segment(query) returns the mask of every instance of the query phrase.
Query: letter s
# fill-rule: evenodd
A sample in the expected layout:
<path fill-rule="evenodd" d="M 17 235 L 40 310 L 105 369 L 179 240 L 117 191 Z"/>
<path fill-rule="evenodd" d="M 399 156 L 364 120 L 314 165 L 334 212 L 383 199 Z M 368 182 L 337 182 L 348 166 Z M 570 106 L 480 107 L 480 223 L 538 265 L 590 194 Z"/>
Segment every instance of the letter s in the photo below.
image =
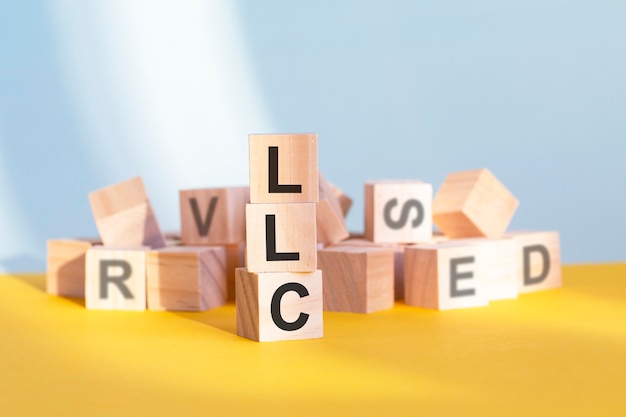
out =
<path fill-rule="evenodd" d="M 386 225 L 390 228 L 395 230 L 403 228 L 406 224 L 409 218 L 409 214 L 414 207 L 417 211 L 417 215 L 412 222 L 412 228 L 416 228 L 423 222 L 424 216 L 424 208 L 420 201 L 413 199 L 406 201 L 402 207 L 400 218 L 394 221 L 391 217 L 391 211 L 398 203 L 397 198 L 393 198 L 386 203 L 384 209 L 384 218 Z"/>

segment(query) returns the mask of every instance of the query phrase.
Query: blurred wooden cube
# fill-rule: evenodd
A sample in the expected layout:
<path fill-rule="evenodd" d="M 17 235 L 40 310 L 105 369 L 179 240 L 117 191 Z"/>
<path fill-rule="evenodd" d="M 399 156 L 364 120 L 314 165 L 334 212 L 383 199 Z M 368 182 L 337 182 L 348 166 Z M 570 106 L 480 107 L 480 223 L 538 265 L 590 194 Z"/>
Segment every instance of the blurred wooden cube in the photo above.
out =
<path fill-rule="evenodd" d="M 202 311 L 224 305 L 226 301 L 227 292 L 226 261 L 226 250 L 222 247 L 205 247 L 180 246 L 166 248 L 148 252 L 146 262 L 147 296 L 148 310 Z"/>
<path fill-rule="evenodd" d="M 560 253 L 560 244 L 559 233 L 555 231 L 514 231 L 505 235 L 514 241 L 516 245 L 516 261 L 519 290 L 520 293 L 526 293 L 550 289 L 562 287 L 562 277 Z"/>
<path fill-rule="evenodd" d="M 412 306 L 441 310 L 483 306 L 488 305 L 488 293 L 486 288 L 485 269 L 481 261 L 482 246 L 452 241 L 430 245 L 418 245 L 408 246 L 405 250 L 405 303 Z"/>
<path fill-rule="evenodd" d="M 408 243 L 427 242 L 432 239 L 432 185 L 418 180 L 381 180 L 365 182 L 365 238 L 380 243 Z"/>
<path fill-rule="evenodd" d="M 87 309 L 120 310 L 146 310 L 146 259 L 147 247 L 124 248 L 116 247 L 95 246 L 87 250 L 86 255 L 85 290 L 85 300 Z"/>
<path fill-rule="evenodd" d="M 445 235 L 453 238 L 476 237 L 485 237 L 498 238 L 503 236 L 519 204 L 518 200 L 514 196 L 487 168 L 449 174 L 434 198 L 433 205 L 433 221 Z"/>
<path fill-rule="evenodd" d="M 95 244 L 101 243 L 96 240 L 78 239 L 51 239 L 47 241 L 47 262 L 46 291 L 50 294 L 69 297 L 85 298 L 85 253 Z"/>
<path fill-rule="evenodd" d="M 249 187 L 234 187 L 184 190 L 180 190 L 181 236 L 184 245 L 210 245 L 235 244 L 245 242 L 245 206 L 249 199 Z"/>
<path fill-rule="evenodd" d="M 318 263 L 323 275 L 324 301 L 324 310 L 342 312 L 370 313 L 394 307 L 394 253 L 392 249 L 368 246 L 337 246 L 322 249 L 318 251 Z"/>
<path fill-rule="evenodd" d="M 100 237 L 105 246 L 146 246 L 152 248 L 165 247 L 165 239 L 161 231 L 146 192 L 143 182 L 139 176 L 131 179 L 90 193 L 89 198 L 92 210 Z"/>
<path fill-rule="evenodd" d="M 330 183 L 320 174 L 319 177 L 319 202 L 316 203 L 316 216 L 317 242 L 326 245 L 332 245 L 348 238 L 349 234 L 345 222 L 345 218 L 339 201 Z"/>
<path fill-rule="evenodd" d="M 250 272 L 312 272 L 317 269 L 316 254 L 317 247 L 316 238 L 316 218 L 315 203 L 302 203 L 300 204 L 247 204 L 246 209 L 246 226 L 247 242 L 246 255 L 247 267 Z"/>
<path fill-rule="evenodd" d="M 226 263 L 227 285 L 227 302 L 235 302 L 235 290 L 236 270 L 246 265 L 245 261 L 246 243 L 239 243 L 237 244 L 231 244 L 221 245 L 225 248 L 226 254 Z"/>
<path fill-rule="evenodd" d="M 353 199 L 346 194 L 338 187 L 328 181 L 328 185 L 332 193 L 338 201 L 342 213 L 345 218 L 353 204 Z M 320 198 L 321 200 L 321 195 Z"/>
<path fill-rule="evenodd" d="M 323 338 L 322 272 L 318 270 L 304 273 L 279 272 L 267 273 L 256 273 L 250 272 L 245 268 L 241 268 L 237 270 L 236 287 L 236 312 L 237 334 L 248 339 L 264 342 L 269 341 Z"/>
<path fill-rule="evenodd" d="M 393 251 L 394 255 L 394 268 L 393 272 L 394 278 L 394 296 L 395 300 L 404 300 L 404 251 L 408 244 L 388 243 L 376 243 L 359 236 L 357 237 L 351 237 L 328 247 L 329 248 L 342 247 L 370 247 L 388 249 Z"/>
<path fill-rule="evenodd" d="M 317 134 L 278 134 L 256 135 L 249 135 L 250 181 L 250 203 L 313 203 L 318 201 L 318 165 Z"/>

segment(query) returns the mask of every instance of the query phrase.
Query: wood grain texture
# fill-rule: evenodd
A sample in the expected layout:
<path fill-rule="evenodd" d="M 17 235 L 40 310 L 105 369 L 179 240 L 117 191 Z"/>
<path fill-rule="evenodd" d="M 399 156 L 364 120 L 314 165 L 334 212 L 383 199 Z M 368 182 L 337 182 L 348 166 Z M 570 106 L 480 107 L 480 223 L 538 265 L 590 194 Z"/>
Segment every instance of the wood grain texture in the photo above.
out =
<path fill-rule="evenodd" d="M 328 247 L 328 248 L 341 247 L 370 247 L 388 249 L 392 250 L 394 254 L 394 269 L 393 273 L 394 277 L 394 296 L 395 300 L 404 300 L 404 252 L 407 244 L 389 243 L 378 243 L 370 241 L 359 235 L 355 237 L 352 237 Z"/>
<path fill-rule="evenodd" d="M 340 202 L 335 193 L 330 183 L 320 174 L 319 177 L 319 202 L 316 203 L 316 214 L 317 242 L 326 245 L 332 245 L 348 238 L 349 234 Z"/>
<path fill-rule="evenodd" d="M 433 200 L 433 218 L 434 222 L 444 234 L 452 238 L 475 237 L 485 237 L 498 238 L 503 236 L 519 204 L 518 200 L 513 195 L 487 168 L 475 170 L 459 172 L 449 174 Z"/>
<path fill-rule="evenodd" d="M 248 270 L 252 272 L 312 272 L 317 269 L 316 254 L 316 218 L 315 203 L 301 203 L 299 204 L 247 204 L 246 209 L 246 230 L 247 240 L 246 259 Z M 267 257 L 268 245 L 272 231 L 266 227 L 268 216 L 273 216 L 275 224 L 275 253 L 298 253 L 298 260 L 277 260 L 269 261 Z"/>
<path fill-rule="evenodd" d="M 130 248 L 95 246 L 87 250 L 86 255 L 85 284 L 85 304 L 88 309 L 117 310 L 146 310 L 146 259 L 147 247 L 138 247 Z"/>
<path fill-rule="evenodd" d="M 324 289 L 324 310 L 342 312 L 370 313 L 392 308 L 394 304 L 394 251 L 387 248 L 360 246 L 337 246 L 323 249 L 318 251 L 318 262 L 323 275 Z"/>
<path fill-rule="evenodd" d="M 224 305 L 226 301 L 227 289 L 226 264 L 226 250 L 222 247 L 206 247 L 178 246 L 148 252 L 146 261 L 147 295 L 148 310 L 202 311 Z"/>
<path fill-rule="evenodd" d="M 416 245 L 408 246 L 405 250 L 405 303 L 412 306 L 441 310 L 483 306 L 488 304 L 484 267 L 481 262 L 482 257 L 480 253 L 482 249 L 479 245 L 473 245 L 452 241 L 433 245 Z"/>
<path fill-rule="evenodd" d="M 250 183 L 250 203 L 292 203 L 317 202 L 319 198 L 318 189 L 318 151 L 316 134 L 278 134 L 256 135 L 249 135 Z M 301 185 L 301 193 L 284 193 L 270 192 L 269 187 L 270 178 L 269 161 L 270 148 L 278 147 L 278 185 Z"/>
<path fill-rule="evenodd" d="M 50 294 L 69 297 L 74 297 L 85 298 L 85 257 L 87 250 L 95 244 L 94 240 L 72 239 L 51 239 L 47 241 L 47 261 L 46 292 Z"/>
<path fill-rule="evenodd" d="M 226 254 L 226 263 L 227 285 L 227 302 L 235 302 L 235 293 L 236 289 L 235 285 L 236 275 L 236 270 L 246 266 L 245 260 L 246 244 L 244 243 L 239 243 L 237 244 L 233 244 L 221 245 L 225 248 Z"/>
<path fill-rule="evenodd" d="M 369 240 L 381 243 L 409 243 L 428 242 L 432 240 L 432 185 L 418 180 L 379 180 L 365 182 L 365 237 Z"/>
<path fill-rule="evenodd" d="M 249 199 L 249 186 L 234 187 L 181 190 L 179 194 L 181 221 L 181 239 L 185 245 L 210 245 L 235 244 L 245 242 L 245 206 Z"/>
<path fill-rule="evenodd" d="M 147 246 L 153 248 L 165 247 L 165 239 L 161 231 L 146 192 L 143 182 L 139 176 L 131 179 L 90 193 L 89 198 L 96 225 L 101 239 L 105 246 Z"/>
<path fill-rule="evenodd" d="M 562 287 L 562 278 L 560 248 L 560 239 L 558 231 L 512 231 L 505 236 L 514 239 L 516 246 L 516 258 L 517 276 L 520 293 L 526 293 L 551 289 Z"/>
<path fill-rule="evenodd" d="M 323 329 L 322 274 L 320 270 L 304 273 L 278 272 L 268 273 L 253 273 L 244 268 L 239 268 L 237 272 L 236 285 L 236 309 L 237 335 L 261 342 L 288 340 L 314 339 L 323 337 Z M 306 289 L 309 295 L 301 296 L 294 291 L 286 291 L 278 301 L 280 316 L 285 322 L 292 323 L 297 322 L 303 314 L 307 316 L 303 326 L 293 330 L 284 330 L 279 327 L 273 317 L 271 310 L 272 301 L 276 293 L 284 284 L 298 284 Z"/>

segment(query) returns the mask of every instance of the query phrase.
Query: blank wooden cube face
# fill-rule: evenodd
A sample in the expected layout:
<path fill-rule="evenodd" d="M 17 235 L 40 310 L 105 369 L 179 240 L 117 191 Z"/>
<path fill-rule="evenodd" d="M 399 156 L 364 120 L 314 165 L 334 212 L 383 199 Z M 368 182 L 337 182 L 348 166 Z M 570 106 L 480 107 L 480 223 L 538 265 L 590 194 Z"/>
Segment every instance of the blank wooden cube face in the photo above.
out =
<path fill-rule="evenodd" d="M 79 297 L 83 298 L 85 295 L 85 254 L 93 245 L 92 241 L 76 239 L 55 239 L 47 241 L 47 267 L 46 290 L 49 294 L 71 297 Z"/>
<path fill-rule="evenodd" d="M 280 135 L 249 135 L 250 176 L 250 203 L 291 203 L 318 202 L 318 167 L 317 134 L 282 134 Z"/>
<path fill-rule="evenodd" d="M 147 281 L 148 309 L 155 310 L 200 311 L 225 305 L 227 288 L 226 277 L 226 250 L 222 247 L 171 247 L 147 253 Z"/>
<path fill-rule="evenodd" d="M 448 175 L 435 197 L 433 203 L 433 218 L 434 222 L 444 234 L 452 238 L 475 237 L 485 237 L 498 238 L 503 236 L 518 206 L 518 201 L 504 185 L 487 169 L 458 172 Z"/>
<path fill-rule="evenodd" d="M 403 243 L 409 243 L 426 242 L 432 240 L 432 186 L 426 183 L 411 180 L 401 181 L 373 181 L 365 183 L 365 236 L 374 242 Z"/>
<path fill-rule="evenodd" d="M 342 246 L 318 250 L 318 260 L 320 268 L 323 272 L 324 300 L 324 310 L 342 312 L 370 313 L 386 309 L 392 308 L 394 304 L 394 253 L 391 249 L 371 247 L 349 247 Z"/>
<path fill-rule="evenodd" d="M 560 252 L 560 241 L 558 232 L 554 231 L 517 231 L 507 234 L 507 237 L 513 239 L 516 245 L 516 261 L 519 290 L 520 293 L 526 293 L 562 287 L 562 282 Z"/>
<path fill-rule="evenodd" d="M 85 291 L 86 305 L 87 309 L 119 310 L 146 310 L 146 272 L 145 265 L 147 248 L 109 248 L 101 246 L 95 246 L 87 251 L 86 256 Z"/>
<path fill-rule="evenodd" d="M 236 289 L 236 305 L 237 335 L 261 342 L 269 341 L 310 339 L 323 337 L 322 273 L 318 270 L 306 273 L 291 273 L 287 272 L 265 273 L 252 273 L 243 267 L 237 270 Z"/>
<path fill-rule="evenodd" d="M 245 206 L 249 199 L 249 187 L 230 187 L 223 188 L 188 190 L 180 190 L 181 234 L 182 240 L 185 245 L 205 245 L 232 244 L 245 242 Z"/>
<path fill-rule="evenodd" d="M 407 245 L 406 244 L 388 243 L 378 243 L 359 237 L 352 237 L 325 248 L 328 249 L 343 247 L 371 247 L 392 250 L 394 254 L 394 269 L 393 273 L 394 277 L 394 295 L 395 300 L 400 300 L 404 299 L 404 251 Z M 318 257 L 318 267 L 319 265 L 319 255 Z"/>
<path fill-rule="evenodd" d="M 315 203 L 304 203 L 300 204 L 248 204 L 246 208 L 247 250 L 247 267 L 250 272 L 312 272 L 317 269 L 316 248 L 317 250 Z"/>
<path fill-rule="evenodd" d="M 105 246 L 145 246 L 153 248 L 165 247 L 165 240 L 149 201 L 143 182 L 139 176 L 132 179 L 89 193 L 89 198 L 92 210 L 99 234 Z"/>
<path fill-rule="evenodd" d="M 481 263 L 480 246 L 460 243 L 444 243 L 435 245 L 420 245 L 410 246 L 405 249 L 405 304 L 420 307 L 441 310 L 483 306 L 488 304 L 484 268 Z"/>

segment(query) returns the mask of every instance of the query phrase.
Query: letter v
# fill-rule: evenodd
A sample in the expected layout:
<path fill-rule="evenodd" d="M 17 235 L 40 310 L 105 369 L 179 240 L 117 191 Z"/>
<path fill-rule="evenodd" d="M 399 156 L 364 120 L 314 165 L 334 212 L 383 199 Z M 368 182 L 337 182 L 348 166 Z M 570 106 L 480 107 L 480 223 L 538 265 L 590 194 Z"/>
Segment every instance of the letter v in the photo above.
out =
<path fill-rule="evenodd" d="M 204 219 L 202 218 L 196 197 L 189 200 L 190 202 L 192 212 L 198 232 L 200 237 L 205 237 L 208 235 L 212 221 L 212 219 L 218 200 L 218 196 L 213 196 L 210 200 L 208 211 Z"/>

